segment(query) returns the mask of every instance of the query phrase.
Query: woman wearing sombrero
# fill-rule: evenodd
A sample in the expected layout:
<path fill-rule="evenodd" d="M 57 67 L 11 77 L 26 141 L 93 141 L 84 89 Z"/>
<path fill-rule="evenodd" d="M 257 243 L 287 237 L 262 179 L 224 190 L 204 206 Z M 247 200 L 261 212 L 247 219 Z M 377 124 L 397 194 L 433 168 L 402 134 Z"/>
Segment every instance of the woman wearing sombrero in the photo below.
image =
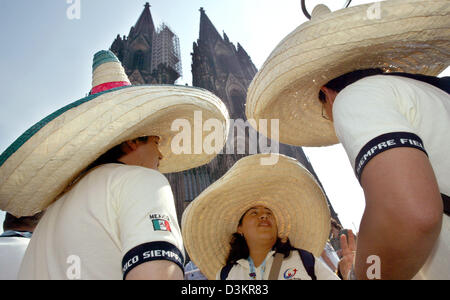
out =
<path fill-rule="evenodd" d="M 16 216 L 28 216 L 47 209 L 34 234 L 23 261 L 19 279 L 183 279 L 184 250 L 171 189 L 167 179 L 161 174 L 181 171 L 205 164 L 214 158 L 215 154 L 174 154 L 170 144 L 176 133 L 170 130 L 174 120 L 187 120 L 193 125 L 194 111 L 200 111 L 206 119 L 214 118 L 224 123 L 224 132 L 228 131 L 228 113 L 223 103 L 211 93 L 201 89 L 176 86 L 131 86 L 122 66 L 111 51 L 101 51 L 94 56 L 93 87 L 90 95 L 59 110 L 32 127 L 6 150 L 0 157 L 0 209 L 5 210 Z M 219 144 L 225 145 L 225 140 L 215 141 Z"/>
<path fill-rule="evenodd" d="M 434 78 L 450 65 L 450 6 L 447 0 L 426 1 L 420 0 L 393 0 L 349 8 L 331 13 L 323 4 L 314 10 L 312 20 L 303 24 L 282 41 L 272 53 L 250 86 L 246 106 L 248 119 L 280 119 L 280 141 L 292 145 L 317 147 L 342 143 L 365 193 L 366 209 L 361 224 L 354 270 L 345 275 L 353 279 L 450 279 L 450 221 L 449 217 L 450 173 L 450 113 L 449 78 Z M 370 265 L 371 257 L 377 257 L 378 266 Z M 377 271 L 372 273 L 367 267 Z"/>
<path fill-rule="evenodd" d="M 277 165 L 269 166 L 260 163 L 265 154 L 248 156 L 240 160 L 219 180 L 212 185 L 194 200 L 184 212 L 182 220 L 183 237 L 186 249 L 191 259 L 208 279 L 237 280 L 262 280 L 273 279 L 278 280 L 300 279 L 304 280 L 319 279 L 340 279 L 318 259 L 324 248 L 330 228 L 330 212 L 323 192 L 311 174 L 294 159 L 280 155 Z"/>

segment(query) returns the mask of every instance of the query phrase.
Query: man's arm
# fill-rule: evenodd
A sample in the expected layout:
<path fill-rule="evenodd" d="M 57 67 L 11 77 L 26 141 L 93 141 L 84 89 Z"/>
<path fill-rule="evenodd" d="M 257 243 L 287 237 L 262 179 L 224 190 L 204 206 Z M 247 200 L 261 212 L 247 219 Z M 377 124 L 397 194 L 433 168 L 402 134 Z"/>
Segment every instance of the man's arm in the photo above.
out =
<path fill-rule="evenodd" d="M 148 262 L 140 265 L 131 270 L 126 276 L 125 280 L 184 280 L 183 273 L 178 265 L 169 261 L 160 260 L 162 261 L 158 261 Z"/>
<path fill-rule="evenodd" d="M 410 148 L 396 148 L 382 153 L 373 158 L 367 165 L 363 171 L 361 181 L 366 200 L 366 209 L 361 223 L 358 244 L 355 269 L 357 279 L 367 279 L 367 260 L 368 256 L 377 255 L 381 260 L 381 279 L 411 279 L 421 268 L 429 256 L 441 230 L 443 206 L 437 182 L 433 170 L 426 154 L 416 149 Z"/>
<path fill-rule="evenodd" d="M 125 279 L 155 279 L 159 280 L 172 279 L 183 279 L 184 254 L 181 231 L 177 221 L 172 192 L 169 182 L 163 175 L 155 171 L 143 168 L 136 169 L 132 168 L 122 177 L 124 181 L 118 193 L 117 202 L 118 225 L 120 229 L 120 238 L 123 250 L 122 269 Z"/>

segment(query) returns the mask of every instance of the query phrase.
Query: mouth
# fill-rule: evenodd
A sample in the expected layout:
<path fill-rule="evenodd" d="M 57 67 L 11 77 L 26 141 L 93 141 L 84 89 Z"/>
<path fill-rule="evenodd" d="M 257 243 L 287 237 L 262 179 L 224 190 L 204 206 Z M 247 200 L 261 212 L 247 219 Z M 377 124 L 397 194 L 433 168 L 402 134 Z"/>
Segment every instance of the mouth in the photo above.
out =
<path fill-rule="evenodd" d="M 268 221 L 261 221 L 258 225 L 258 227 L 272 227 L 272 224 Z"/>

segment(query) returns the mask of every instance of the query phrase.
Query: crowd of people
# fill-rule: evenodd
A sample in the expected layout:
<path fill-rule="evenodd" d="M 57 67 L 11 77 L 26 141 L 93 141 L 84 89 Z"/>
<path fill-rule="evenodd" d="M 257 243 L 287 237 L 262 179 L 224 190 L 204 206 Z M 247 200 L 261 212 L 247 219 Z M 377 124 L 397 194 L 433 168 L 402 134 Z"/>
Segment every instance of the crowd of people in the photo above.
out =
<path fill-rule="evenodd" d="M 0 279 L 73 279 L 68 272 L 68 257 L 82 263 L 69 266 L 76 279 L 151 279 L 174 280 L 192 279 L 227 280 L 369 280 L 367 260 L 375 255 L 381 262 L 378 279 L 450 279 L 450 224 L 449 219 L 450 171 L 450 78 L 435 77 L 449 65 L 450 8 L 447 1 L 400 0 L 383 2 L 379 20 L 366 18 L 368 6 L 358 6 L 331 13 L 323 4 L 313 11 L 311 20 L 296 29 L 274 50 L 249 87 L 246 109 L 248 119 L 280 119 L 279 141 L 296 146 L 326 146 L 342 142 L 365 194 L 366 208 L 357 237 L 331 218 L 324 192 L 312 174 L 296 160 L 279 154 L 275 166 L 260 163 L 268 154 L 251 155 L 240 160 L 219 180 L 202 192 L 186 209 L 179 225 L 171 187 L 163 174 L 183 171 L 209 163 L 218 153 L 172 153 L 175 132 L 170 128 L 174 120 L 186 120 L 194 125 L 194 111 L 229 125 L 228 110 L 219 98 L 206 90 L 183 86 L 132 86 L 119 60 L 111 51 L 100 51 L 94 56 L 92 89 L 90 95 L 59 110 L 26 132 L 0 156 L 0 209 L 8 211 L 0 241 Z M 226 132 L 215 146 L 226 146 Z"/>

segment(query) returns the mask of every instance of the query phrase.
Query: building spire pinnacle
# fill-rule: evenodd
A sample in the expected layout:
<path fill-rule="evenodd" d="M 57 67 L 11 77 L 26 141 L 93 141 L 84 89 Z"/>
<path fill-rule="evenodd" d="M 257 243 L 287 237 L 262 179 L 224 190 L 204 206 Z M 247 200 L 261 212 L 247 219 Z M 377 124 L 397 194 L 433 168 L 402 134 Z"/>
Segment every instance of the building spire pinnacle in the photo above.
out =
<path fill-rule="evenodd" d="M 155 27 L 154 24 L 150 10 L 151 5 L 147 2 L 146 2 L 144 7 L 145 7 L 135 26 L 134 27 L 134 36 L 136 36 L 140 34 L 148 35 L 151 41 L 151 37 L 155 31 Z M 130 34 L 131 36 L 131 31 Z"/>
<path fill-rule="evenodd" d="M 206 14 L 202 6 L 200 9 L 201 14 L 200 21 L 200 40 L 211 40 L 222 39 L 222 38 Z"/>

